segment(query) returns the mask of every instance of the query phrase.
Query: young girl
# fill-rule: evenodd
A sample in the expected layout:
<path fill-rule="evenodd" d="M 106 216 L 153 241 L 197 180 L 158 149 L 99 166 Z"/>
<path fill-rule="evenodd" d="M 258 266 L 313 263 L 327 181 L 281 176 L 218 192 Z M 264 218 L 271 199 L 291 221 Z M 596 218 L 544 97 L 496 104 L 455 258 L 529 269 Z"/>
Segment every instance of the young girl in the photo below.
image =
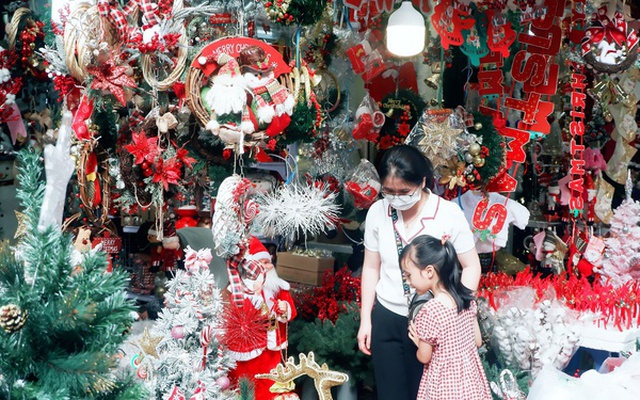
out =
<path fill-rule="evenodd" d="M 401 267 L 408 283 L 420 294 L 431 291 L 434 298 L 425 304 L 409 327 L 409 338 L 418 346 L 417 359 L 425 365 L 418 393 L 417 400 L 445 400 L 450 399 L 491 400 L 492 398 L 486 377 L 477 350 L 482 343 L 476 315 L 477 310 L 472 292 L 460 283 L 461 270 L 454 247 L 444 236 L 441 240 L 428 235 L 417 236 L 401 253 Z"/>

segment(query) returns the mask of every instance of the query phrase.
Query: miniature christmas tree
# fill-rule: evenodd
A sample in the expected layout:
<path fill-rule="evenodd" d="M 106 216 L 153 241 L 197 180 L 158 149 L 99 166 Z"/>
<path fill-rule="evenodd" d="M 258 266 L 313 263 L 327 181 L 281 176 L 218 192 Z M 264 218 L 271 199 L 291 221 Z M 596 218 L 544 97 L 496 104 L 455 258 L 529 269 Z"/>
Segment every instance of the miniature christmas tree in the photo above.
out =
<path fill-rule="evenodd" d="M 41 179 L 42 169 L 39 155 L 33 152 L 22 152 L 19 158 L 19 187 L 17 193 L 24 209 L 20 214 L 18 231 L 19 241 L 15 249 L 4 246 L 0 249 L 0 328 L 0 386 L 0 399 L 143 399 L 145 395 L 140 385 L 131 385 L 112 374 L 116 349 L 125 339 L 125 333 L 130 327 L 132 306 L 125 298 L 126 276 L 120 272 L 106 273 L 107 261 L 104 253 L 97 251 L 73 254 L 72 238 L 54 224 L 38 228 L 41 206 L 45 196 L 45 182 Z"/>
<path fill-rule="evenodd" d="M 140 368 L 145 368 L 148 382 L 156 399 L 202 398 L 213 399 L 231 398 L 235 394 L 224 392 L 229 386 L 227 372 L 234 362 L 222 351 L 217 338 L 220 332 L 219 322 L 223 309 L 223 305 L 220 291 L 215 285 L 214 277 L 209 270 L 209 263 L 212 257 L 210 249 L 195 251 L 188 246 L 185 253 L 185 271 L 178 271 L 176 277 L 168 283 L 168 289 L 165 295 L 165 306 L 151 335 L 158 341 L 157 347 L 140 346 L 142 359 Z"/>
<path fill-rule="evenodd" d="M 605 256 L 602 264 L 602 268 L 598 272 L 602 275 L 603 279 L 608 280 L 615 286 L 621 286 L 631 280 L 640 281 L 640 204 L 631 198 L 631 192 L 632 184 L 629 177 L 625 186 L 627 194 L 625 201 L 614 211 L 611 221 L 610 236 L 605 239 Z"/>

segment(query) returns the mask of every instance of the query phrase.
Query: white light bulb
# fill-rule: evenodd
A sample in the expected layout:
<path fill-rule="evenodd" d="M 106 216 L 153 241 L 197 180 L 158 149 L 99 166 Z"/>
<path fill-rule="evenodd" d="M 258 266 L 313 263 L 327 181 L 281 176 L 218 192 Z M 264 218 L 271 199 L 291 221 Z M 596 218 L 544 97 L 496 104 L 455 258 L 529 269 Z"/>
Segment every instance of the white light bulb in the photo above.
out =
<path fill-rule="evenodd" d="M 425 44 L 425 38 L 426 30 L 424 17 L 419 11 L 415 9 L 410 1 L 403 1 L 399 9 L 397 10 L 389 17 L 386 32 L 386 43 L 388 51 L 398 56 L 407 57 L 416 55 L 423 51 Z"/>

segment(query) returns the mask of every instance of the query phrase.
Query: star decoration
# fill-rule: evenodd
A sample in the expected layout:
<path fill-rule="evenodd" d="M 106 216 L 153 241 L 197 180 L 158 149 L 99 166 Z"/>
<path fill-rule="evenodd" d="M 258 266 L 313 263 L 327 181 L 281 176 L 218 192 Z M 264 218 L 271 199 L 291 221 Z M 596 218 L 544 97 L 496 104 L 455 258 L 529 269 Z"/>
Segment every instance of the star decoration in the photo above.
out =
<path fill-rule="evenodd" d="M 28 230 L 27 225 L 27 218 L 26 214 L 23 213 L 18 211 L 14 211 L 17 219 L 18 223 L 15 235 L 14 234 L 14 239 L 16 239 L 23 235 L 27 233 Z"/>
<path fill-rule="evenodd" d="M 141 338 L 138 343 L 138 345 L 142 351 L 146 354 L 155 358 L 159 358 L 157 351 L 157 345 L 162 341 L 163 337 L 161 336 L 154 337 L 150 335 L 147 328 L 145 328 Z"/>
<path fill-rule="evenodd" d="M 457 136 L 463 132 L 463 129 L 455 128 L 451 127 L 448 118 L 441 122 L 439 122 L 435 118 L 428 120 L 423 120 L 418 123 L 419 128 L 414 133 L 417 140 L 417 146 L 432 162 L 434 166 L 447 165 L 450 158 L 457 154 Z"/>
<path fill-rule="evenodd" d="M 315 361 L 313 352 L 309 352 L 308 355 L 302 354 L 299 355 L 300 363 L 296 365 L 293 357 L 289 358 L 285 365 L 279 364 L 267 374 L 258 374 L 254 377 L 261 379 L 270 379 L 281 384 L 285 384 L 301 376 L 306 375 L 313 379 L 319 400 L 332 400 L 331 387 L 340 385 L 348 381 L 348 375 L 341 372 L 329 370 L 326 363 L 321 366 Z"/>
<path fill-rule="evenodd" d="M 95 77 L 90 88 L 97 90 L 106 90 L 112 93 L 123 106 L 126 106 L 126 101 L 124 87 L 134 88 L 138 85 L 125 73 L 128 68 L 125 66 L 116 66 L 113 60 L 111 59 L 101 66 L 87 68 L 87 71 Z"/>

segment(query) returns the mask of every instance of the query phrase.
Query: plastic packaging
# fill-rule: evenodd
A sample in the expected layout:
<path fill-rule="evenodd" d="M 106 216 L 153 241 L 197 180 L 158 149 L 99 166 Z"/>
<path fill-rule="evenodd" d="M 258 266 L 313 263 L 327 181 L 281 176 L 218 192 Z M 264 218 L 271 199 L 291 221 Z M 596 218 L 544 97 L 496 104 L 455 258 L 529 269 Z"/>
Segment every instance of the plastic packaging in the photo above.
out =
<path fill-rule="evenodd" d="M 560 302 L 552 300 L 555 296 L 551 292 L 545 293 L 542 299 L 536 303 L 536 294 L 535 289 L 527 287 L 516 287 L 496 294 L 496 311 L 488 307 L 489 320 L 493 322 L 493 329 L 491 333 L 491 340 L 493 345 L 502 355 L 509 365 L 517 365 L 520 369 L 530 371 L 534 377 L 544 366 L 552 366 L 558 369 L 564 369 L 579 346 L 579 333 L 580 325 L 574 312 Z"/>
<path fill-rule="evenodd" d="M 379 106 L 368 93 L 364 97 L 355 113 L 355 125 L 352 134 L 354 139 L 359 140 L 364 140 L 373 141 L 377 140 L 380 131 L 385 121 L 385 115 L 380 110 Z"/>
<path fill-rule="evenodd" d="M 376 200 L 381 188 L 380 178 L 373 164 L 369 161 L 365 159 L 362 159 L 349 179 L 345 184 L 345 190 L 353 197 L 356 208 L 361 209 L 368 209 Z"/>

